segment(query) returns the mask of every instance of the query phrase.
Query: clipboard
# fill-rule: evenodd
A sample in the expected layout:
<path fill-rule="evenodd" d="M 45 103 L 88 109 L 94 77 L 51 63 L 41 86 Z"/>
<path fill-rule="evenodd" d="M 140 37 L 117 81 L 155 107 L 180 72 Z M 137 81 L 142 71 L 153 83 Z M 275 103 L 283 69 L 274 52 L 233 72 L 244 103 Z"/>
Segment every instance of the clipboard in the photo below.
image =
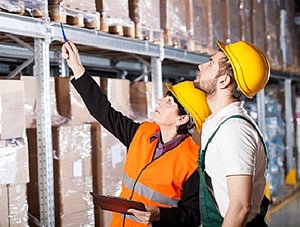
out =
<path fill-rule="evenodd" d="M 125 199 L 123 198 L 118 197 L 110 196 L 99 195 L 93 192 L 90 192 L 90 193 L 101 208 L 101 209 L 129 215 L 134 215 L 126 210 L 130 209 L 130 208 L 142 211 L 146 211 L 146 209 L 143 203 Z"/>

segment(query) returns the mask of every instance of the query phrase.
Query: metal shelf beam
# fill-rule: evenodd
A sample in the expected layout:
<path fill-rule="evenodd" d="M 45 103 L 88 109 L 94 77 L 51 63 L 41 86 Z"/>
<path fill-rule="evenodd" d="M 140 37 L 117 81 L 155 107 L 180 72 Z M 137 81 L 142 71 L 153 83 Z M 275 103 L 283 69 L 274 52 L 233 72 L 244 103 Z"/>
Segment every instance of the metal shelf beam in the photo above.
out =
<path fill-rule="evenodd" d="M 170 47 L 161 46 L 147 41 L 123 37 L 99 31 L 86 29 L 68 25 L 64 25 L 65 31 L 68 38 L 78 44 L 114 51 L 137 54 L 153 57 L 160 57 L 161 60 L 168 59 L 186 63 L 197 64 L 208 60 L 207 56 Z M 63 41 L 61 31 L 60 24 L 51 22 L 52 23 L 47 23 L 46 21 L 34 18 L 0 12 L 0 31 L 3 32 L 35 38 L 44 38 L 48 36 L 53 40 Z"/>
<path fill-rule="evenodd" d="M 2 32 L 25 36 L 28 37 L 39 38 L 43 38 L 46 36 L 48 27 L 46 25 L 45 21 L 40 19 L 22 16 L 3 12 L 0 12 L 0 31 Z"/>

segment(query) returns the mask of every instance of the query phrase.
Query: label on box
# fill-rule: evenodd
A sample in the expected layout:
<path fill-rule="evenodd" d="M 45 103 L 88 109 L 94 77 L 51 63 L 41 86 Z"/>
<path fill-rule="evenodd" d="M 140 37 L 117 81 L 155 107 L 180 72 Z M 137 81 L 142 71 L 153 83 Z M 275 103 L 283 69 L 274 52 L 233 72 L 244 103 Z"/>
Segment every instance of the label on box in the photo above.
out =
<path fill-rule="evenodd" d="M 81 177 L 82 175 L 82 160 L 78 160 L 74 162 L 73 163 L 73 176 L 76 177 Z"/>

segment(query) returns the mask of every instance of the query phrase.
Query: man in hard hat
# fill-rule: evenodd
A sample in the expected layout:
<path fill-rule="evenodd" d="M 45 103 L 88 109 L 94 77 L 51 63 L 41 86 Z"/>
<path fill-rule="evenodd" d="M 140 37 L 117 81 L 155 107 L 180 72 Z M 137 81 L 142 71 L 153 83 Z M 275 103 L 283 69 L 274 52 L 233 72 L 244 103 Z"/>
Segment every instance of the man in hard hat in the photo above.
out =
<path fill-rule="evenodd" d="M 195 127 L 200 132 L 204 121 L 211 113 L 206 100 L 205 94 L 194 87 L 192 82 L 183 82 L 174 86 L 166 85 L 168 90 L 167 96 L 159 100 L 153 117 L 154 123 L 150 122 L 137 123 L 114 109 L 95 81 L 86 72 L 80 61 L 77 48 L 72 42 L 68 41 L 62 47 L 63 56 L 72 70 L 75 77 L 71 82 L 83 99 L 90 112 L 99 122 L 128 148 L 124 169 L 122 188 L 120 197 L 141 202 L 146 206 L 146 212 L 132 209 L 127 210 L 133 215 L 125 215 L 118 213 L 113 213 L 111 226 L 125 226 L 130 227 L 150 225 L 164 227 L 172 226 L 195 227 L 200 225 L 199 198 L 199 175 L 197 169 L 197 162 L 199 146 L 195 144 L 188 130 Z"/>
<path fill-rule="evenodd" d="M 195 87 L 206 93 L 208 103 L 212 113 L 203 125 L 199 163 L 200 183 L 200 208 L 203 227 L 228 226 L 265 226 L 264 217 L 267 208 L 261 205 L 264 200 L 263 205 L 269 201 L 263 196 L 266 183 L 266 171 L 267 161 L 266 148 L 261 133 L 255 123 L 243 108 L 243 101 L 246 97 L 250 99 L 265 86 L 269 79 L 270 69 L 269 63 L 264 53 L 252 44 L 242 41 L 226 45 L 218 41 L 217 43 L 220 49 L 209 61 L 198 66 L 199 71 L 194 83 Z"/>

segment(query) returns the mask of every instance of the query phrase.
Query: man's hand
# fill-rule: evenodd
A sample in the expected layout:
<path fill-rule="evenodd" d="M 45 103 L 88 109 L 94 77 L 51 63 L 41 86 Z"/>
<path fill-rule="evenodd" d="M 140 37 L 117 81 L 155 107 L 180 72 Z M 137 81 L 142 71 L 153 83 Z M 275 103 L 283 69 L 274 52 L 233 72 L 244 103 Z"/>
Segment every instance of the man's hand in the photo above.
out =
<path fill-rule="evenodd" d="M 158 207 L 146 206 L 146 210 L 148 211 L 141 211 L 133 209 L 129 209 L 128 212 L 132 213 L 134 216 L 140 220 L 140 222 L 146 225 L 148 225 L 152 223 L 154 221 L 159 221 L 160 219 L 160 209 Z"/>
<path fill-rule="evenodd" d="M 69 41 L 63 44 L 62 49 L 62 57 L 66 60 L 74 75 L 76 79 L 77 79 L 84 74 L 85 70 L 81 63 L 80 58 L 78 52 L 78 50 L 72 41 L 69 40 Z"/>

